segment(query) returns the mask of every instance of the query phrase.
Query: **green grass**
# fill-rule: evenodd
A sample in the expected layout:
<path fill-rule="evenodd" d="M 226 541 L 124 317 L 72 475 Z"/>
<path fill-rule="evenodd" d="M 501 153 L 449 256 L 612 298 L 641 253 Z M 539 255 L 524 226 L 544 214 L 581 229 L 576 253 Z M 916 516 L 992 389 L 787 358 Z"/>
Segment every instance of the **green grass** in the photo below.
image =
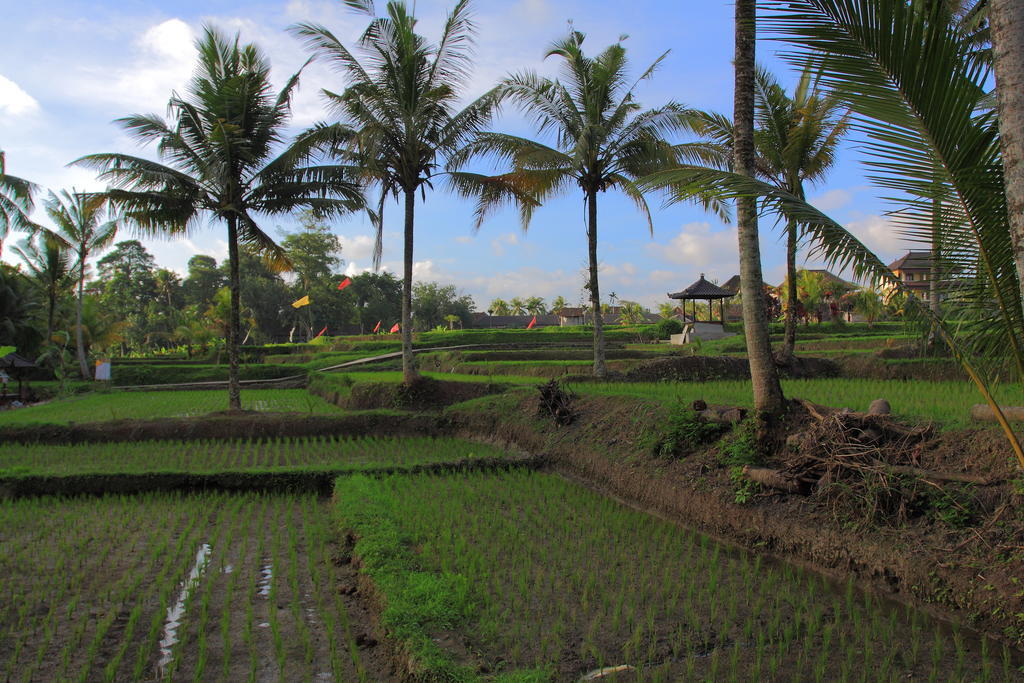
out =
<path fill-rule="evenodd" d="M 141 419 L 198 416 L 213 412 L 226 410 L 228 406 L 227 391 L 221 390 L 132 392 L 108 392 L 58 399 L 44 404 L 0 412 L 0 427 L 36 424 L 60 424 L 93 422 L 121 419 Z M 242 390 L 242 409 L 270 412 L 296 412 L 310 414 L 337 414 L 339 409 L 302 389 L 270 389 Z"/>
<path fill-rule="evenodd" d="M 357 537 L 354 553 L 384 599 L 383 625 L 415 656 L 415 674 L 427 680 L 473 680 L 479 677 L 431 636 L 450 631 L 494 671 L 533 680 L 576 680 L 588 670 L 625 664 L 636 668 L 636 680 L 897 680 L 978 680 L 984 666 L 1003 674 L 996 647 L 990 643 L 988 658 L 956 631 L 951 637 L 920 613 L 893 609 L 851 589 L 836 589 L 815 575 L 729 550 L 703 536 L 624 506 L 556 476 L 528 471 L 485 475 L 361 477 L 337 480 L 334 500 L 341 529 Z"/>
<path fill-rule="evenodd" d="M 806 399 L 819 404 L 865 412 L 873 399 L 884 398 L 890 402 L 894 414 L 903 418 L 940 421 L 945 427 L 963 427 L 969 424 L 968 416 L 971 405 L 984 402 L 976 388 L 965 381 L 930 382 L 839 378 L 819 379 L 783 380 L 783 390 L 787 397 Z M 628 396 L 672 404 L 702 399 L 711 404 L 752 406 L 752 390 L 749 380 L 721 380 L 706 382 L 621 383 L 576 383 L 572 388 L 579 394 L 593 396 Z M 996 397 L 1005 405 L 1021 405 L 1024 400 L 1024 391 L 1020 385 L 995 386 Z"/>
<path fill-rule="evenodd" d="M 383 467 L 408 467 L 470 459 L 508 457 L 504 451 L 495 447 L 451 438 L 419 437 L 415 438 L 377 437 L 351 438 L 328 436 L 320 437 L 224 441 L 216 440 L 158 441 L 141 443 L 125 442 L 66 445 L 31 445 L 7 444 L 0 452 L 0 476 L 40 475 L 57 476 L 88 474 L 134 474 L 164 472 L 206 473 L 291 470 L 320 471 L 361 470 Z"/>

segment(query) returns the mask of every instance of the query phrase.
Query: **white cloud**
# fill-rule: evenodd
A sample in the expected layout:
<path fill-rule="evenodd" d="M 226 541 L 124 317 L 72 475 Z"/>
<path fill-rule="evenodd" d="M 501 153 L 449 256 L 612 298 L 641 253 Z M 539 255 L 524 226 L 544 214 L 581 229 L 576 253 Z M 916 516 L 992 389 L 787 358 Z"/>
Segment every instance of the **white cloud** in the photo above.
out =
<path fill-rule="evenodd" d="M 35 113 L 40 109 L 37 101 L 16 83 L 0 74 L 0 114 L 6 114 L 12 116 L 21 116 Z"/>
<path fill-rule="evenodd" d="M 127 113 L 163 111 L 172 91 L 181 91 L 193 72 L 196 55 L 194 44 L 195 33 L 189 24 L 175 17 L 149 27 L 133 42 L 133 54 L 124 64 L 111 68 L 107 65 L 94 64 L 72 71 L 68 84 L 71 98 L 80 101 L 86 100 L 104 107 L 113 105 Z"/>
<path fill-rule="evenodd" d="M 512 232 L 500 235 L 491 241 L 491 249 L 495 256 L 500 257 L 506 255 L 506 246 L 517 246 L 519 243 L 519 238 L 517 234 Z"/>
<path fill-rule="evenodd" d="M 846 206 L 853 200 L 853 192 L 843 189 L 833 189 L 810 199 L 808 202 L 823 212 L 833 211 Z"/>
<path fill-rule="evenodd" d="M 469 244 L 474 241 L 474 237 L 463 235 L 453 237 L 453 241 L 459 244 Z"/>
<path fill-rule="evenodd" d="M 710 222 L 693 222 L 683 226 L 677 235 L 666 244 L 653 243 L 647 246 L 648 253 L 653 257 L 683 266 L 690 266 L 694 270 L 700 269 L 710 277 L 714 276 L 727 278 L 738 268 L 738 250 L 737 231 L 734 226 L 712 232 Z M 724 275 L 725 271 L 731 274 Z"/>
<path fill-rule="evenodd" d="M 375 238 L 368 235 L 358 235 L 354 236 L 338 235 L 342 248 L 342 256 L 350 263 L 355 260 L 366 261 L 370 260 L 372 256 Z"/>
<path fill-rule="evenodd" d="M 899 229 L 889 220 L 879 215 L 873 215 L 851 221 L 844 227 L 853 234 L 885 262 L 893 260 L 914 245 L 899 234 Z"/>

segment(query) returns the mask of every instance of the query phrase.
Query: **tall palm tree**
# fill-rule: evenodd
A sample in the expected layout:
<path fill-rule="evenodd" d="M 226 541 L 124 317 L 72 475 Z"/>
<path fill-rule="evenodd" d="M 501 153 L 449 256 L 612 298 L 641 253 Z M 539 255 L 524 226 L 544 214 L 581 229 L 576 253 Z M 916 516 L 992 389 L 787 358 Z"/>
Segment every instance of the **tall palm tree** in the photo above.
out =
<path fill-rule="evenodd" d="M 792 96 L 788 95 L 775 78 L 765 71 L 759 71 L 756 78 L 755 116 L 757 121 L 755 136 L 758 175 L 798 198 L 805 199 L 805 183 L 820 182 L 834 164 L 839 143 L 847 131 L 849 119 L 839 98 L 820 87 L 820 82 L 810 69 L 804 68 Z M 799 223 L 789 216 L 786 220 L 787 266 L 787 282 L 784 343 L 781 355 L 785 360 L 791 358 L 795 348 L 797 295 L 796 286 L 796 259 L 799 236 Z"/>
<path fill-rule="evenodd" d="M 1020 283 L 1011 236 L 998 122 L 987 104 L 988 65 L 978 55 L 975 41 L 956 24 L 942 18 L 949 13 L 940 4 L 925 12 L 918 3 L 890 0 L 764 0 L 765 23 L 777 36 L 798 46 L 789 56 L 798 64 L 809 62 L 822 73 L 822 85 L 838 92 L 853 110 L 853 126 L 861 132 L 874 183 L 900 195 L 899 229 L 921 242 L 932 240 L 936 227 L 932 202 L 942 187 L 941 243 L 956 246 L 942 255 L 956 276 L 955 295 L 939 319 L 925 306 L 908 307 L 933 322 L 937 331 L 993 411 L 1020 465 L 1024 469 L 1024 448 L 989 389 L 984 372 L 987 367 L 1012 368 L 1018 378 L 1024 377 L 1024 320 Z M 718 187 L 720 197 L 762 197 L 767 205 L 798 220 L 830 267 L 852 267 L 857 274 L 906 295 L 906 287 L 879 258 L 837 222 L 800 199 L 769 184 L 724 171 L 691 167 L 660 174 L 650 185 L 673 182 L 679 195 L 696 188 Z"/>
<path fill-rule="evenodd" d="M 457 107 L 469 84 L 474 30 L 470 0 L 459 0 L 448 15 L 438 43 L 431 43 L 416 31 L 417 20 L 404 1 L 394 0 L 386 4 L 385 16 L 377 17 L 373 0 L 345 0 L 349 8 L 373 18 L 357 43 L 355 54 L 326 28 L 315 24 L 299 24 L 291 32 L 302 38 L 315 57 L 335 65 L 344 76 L 347 88 L 340 93 L 322 91 L 338 121 L 332 124 L 319 124 L 302 138 L 311 149 L 320 149 L 360 168 L 361 182 L 379 191 L 374 220 L 377 234 L 373 264 L 380 266 L 384 206 L 387 198 L 402 199 L 404 206 L 404 250 L 401 324 L 403 375 L 406 384 L 417 378 L 412 349 L 412 277 L 416 194 L 425 195 L 444 160 L 472 139 L 490 119 L 498 100 L 494 92 L 488 92 L 459 111 Z"/>
<path fill-rule="evenodd" d="M 483 133 L 454 159 L 453 171 L 475 156 L 489 157 L 512 167 L 503 174 L 491 177 L 461 172 L 452 174 L 452 182 L 461 193 L 478 198 L 477 225 L 493 210 L 509 201 L 519 203 L 524 230 L 528 225 L 534 208 L 547 198 L 575 189 L 582 192 L 586 214 L 589 273 L 587 284 L 592 311 L 601 311 L 598 275 L 598 195 L 610 189 L 618 189 L 636 204 L 653 232 L 650 210 L 636 180 L 654 171 L 675 164 L 684 152 L 666 141 L 664 135 L 684 130 L 689 111 L 675 101 L 654 109 L 642 110 L 634 95 L 639 83 L 652 77 L 664 54 L 632 82 L 628 80 L 626 50 L 621 43 L 612 44 L 593 58 L 583 54 L 584 34 L 574 31 L 550 47 L 546 57 L 558 57 L 562 63 L 562 80 L 545 79 L 533 72 L 522 72 L 504 80 L 500 94 L 514 102 L 534 123 L 539 135 L 551 133 L 555 139 L 553 147 L 536 140 L 498 133 Z M 600 377 L 607 375 L 602 315 L 594 315 L 594 375 Z"/>
<path fill-rule="evenodd" d="M 110 245 L 116 236 L 117 222 L 107 211 L 107 198 L 101 194 L 89 194 L 64 190 L 59 195 L 51 192 L 44 205 L 47 214 L 56 227 L 57 234 L 75 256 L 73 268 L 77 282 L 76 325 L 76 349 L 82 379 L 88 380 L 90 375 L 86 356 L 82 325 L 84 286 L 87 273 L 87 262 L 90 255 Z"/>
<path fill-rule="evenodd" d="M 818 77 L 805 65 L 792 96 L 788 95 L 774 76 L 763 69 L 757 70 L 755 78 L 755 176 L 801 198 L 805 196 L 805 183 L 820 182 L 834 164 L 837 148 L 849 128 L 849 118 L 840 99 L 820 85 Z M 693 131 L 703 138 L 705 157 L 712 168 L 733 169 L 733 122 L 722 114 L 698 111 L 693 123 Z M 791 359 L 795 347 L 796 325 L 796 259 L 800 236 L 799 223 L 792 218 L 784 217 L 786 222 L 787 260 L 785 331 L 781 359 Z"/>
<path fill-rule="evenodd" d="M 246 243 L 283 268 L 288 263 L 281 248 L 259 227 L 257 216 L 288 213 L 305 207 L 320 216 L 332 216 L 363 208 L 362 196 L 349 168 L 337 165 L 308 165 L 308 150 L 300 145 L 284 146 L 285 126 L 290 114 L 290 101 L 300 79 L 297 72 L 275 96 L 270 81 L 270 63 L 254 44 L 241 45 L 237 34 L 232 41 L 211 27 L 205 27 L 197 43 L 199 66 L 183 97 L 174 94 L 168 104 L 170 121 L 155 115 L 132 115 L 117 122 L 141 143 L 157 142 L 157 152 L 166 164 L 119 153 L 89 155 L 75 162 L 101 170 L 100 177 L 113 185 L 105 194 L 120 214 L 142 234 L 172 236 L 188 234 L 205 215 L 223 221 L 227 228 L 230 265 L 230 316 L 227 339 L 229 359 L 229 409 L 241 408 L 239 376 L 239 241 Z"/>
<path fill-rule="evenodd" d="M 38 188 L 32 183 L 24 179 L 6 174 L 6 165 L 4 152 L 0 149 L 0 256 L 2 256 L 3 242 L 11 230 L 34 231 L 36 226 L 32 223 L 29 217 L 34 207 L 33 195 Z"/>
<path fill-rule="evenodd" d="M 999 117 L 1000 142 L 1003 158 L 1004 178 L 1011 237 L 1021 291 L 1021 302 L 1024 306 L 1024 5 L 1015 0 L 990 0 L 988 9 L 991 23 L 992 52 Z"/>
<path fill-rule="evenodd" d="M 21 246 L 15 246 L 13 250 L 25 263 L 34 282 L 44 295 L 46 300 L 46 333 L 44 344 L 49 345 L 54 339 L 56 312 L 61 299 L 73 281 L 72 255 L 65 242 L 58 234 L 46 229 L 38 229 L 34 235 L 22 242 Z"/>
<path fill-rule="evenodd" d="M 756 197 L 740 197 L 737 201 L 737 217 L 743 322 L 754 396 L 755 410 L 763 415 L 778 413 L 782 410 L 784 400 L 776 366 L 772 355 L 764 297 L 757 215 Z M 755 88 L 756 0 L 735 0 L 735 33 L 734 132 L 733 136 L 734 170 L 741 177 L 754 177 L 755 171 L 754 110 Z"/>

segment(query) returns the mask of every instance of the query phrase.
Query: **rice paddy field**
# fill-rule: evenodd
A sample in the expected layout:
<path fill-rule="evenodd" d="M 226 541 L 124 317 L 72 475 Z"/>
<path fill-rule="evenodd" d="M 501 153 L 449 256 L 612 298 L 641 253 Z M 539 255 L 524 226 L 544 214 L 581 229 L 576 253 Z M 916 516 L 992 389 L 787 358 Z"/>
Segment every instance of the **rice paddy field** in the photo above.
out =
<path fill-rule="evenodd" d="M 675 681 L 914 680 L 1016 680 L 1018 663 L 1010 650 L 931 621 L 918 612 L 886 604 L 846 586 L 835 587 L 818 576 L 735 551 L 675 525 L 634 510 L 557 477 L 541 473 L 513 472 L 451 476 L 356 477 L 337 484 L 334 503 L 342 529 L 357 536 L 354 553 L 385 598 L 384 625 L 414 653 L 427 675 L 442 680 L 473 680 L 478 669 L 508 674 L 511 680 L 577 680 L 588 672 L 612 668 L 624 673 L 613 680 Z"/>
<path fill-rule="evenodd" d="M 984 401 L 975 386 L 965 381 L 932 382 L 839 378 L 781 380 L 786 397 L 801 398 L 825 405 L 853 410 L 866 411 L 872 401 L 879 398 L 888 399 L 894 415 L 913 420 L 934 420 L 949 428 L 968 427 L 970 406 Z M 720 380 L 702 382 L 608 383 L 588 382 L 571 385 L 574 391 L 586 396 L 629 396 L 673 405 L 681 402 L 687 404 L 700 398 L 711 404 L 752 406 L 752 392 L 749 380 Z M 997 399 L 1004 405 L 1024 405 L 1024 386 L 1004 384 L 992 388 Z"/>
<path fill-rule="evenodd" d="M 11 681 L 52 680 L 312 680 L 359 681 L 368 679 L 337 586 L 334 534 L 321 502 L 315 496 L 197 495 L 149 495 L 61 500 L 47 498 L 0 503 L 0 653 L 0 679 Z"/>
<path fill-rule="evenodd" d="M 409 468 L 414 466 L 474 459 L 507 457 L 507 453 L 493 446 L 451 438 L 410 437 L 406 438 L 382 437 L 348 438 L 331 436 L 327 437 L 284 438 L 227 441 L 207 440 L 127 442 L 68 445 L 36 445 L 6 444 L 0 451 L 0 476 L 36 475 L 59 476 L 90 474 L 137 474 L 163 472 L 208 473 L 294 470 L 309 471 L 354 471 L 384 467 Z"/>
<path fill-rule="evenodd" d="M 228 409 L 227 390 L 218 390 L 126 392 L 95 393 L 58 399 L 45 403 L 18 409 L 0 410 L 0 427 L 37 424 L 60 424 L 92 422 L 123 419 L 144 419 L 198 416 Z M 338 414 L 336 407 L 302 389 L 242 389 L 242 406 L 244 410 L 268 412 L 295 412 L 309 414 Z"/>

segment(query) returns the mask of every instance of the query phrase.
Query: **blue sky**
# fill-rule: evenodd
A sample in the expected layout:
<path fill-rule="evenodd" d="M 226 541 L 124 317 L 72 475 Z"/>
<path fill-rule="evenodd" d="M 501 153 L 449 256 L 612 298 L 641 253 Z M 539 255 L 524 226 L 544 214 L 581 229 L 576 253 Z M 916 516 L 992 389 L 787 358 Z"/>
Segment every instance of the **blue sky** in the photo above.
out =
<path fill-rule="evenodd" d="M 367 20 L 346 10 L 339 0 L 290 0 L 268 1 L 206 0 L 97 2 L 54 0 L 44 3 L 0 0 L 6 31 L 0 58 L 0 146 L 7 154 L 8 171 L 50 188 L 100 189 L 91 172 L 65 165 L 88 152 L 116 151 L 153 156 L 152 150 L 140 149 L 110 121 L 130 113 L 164 113 L 170 91 L 183 88 L 194 66 L 193 38 L 205 22 L 259 44 L 270 57 L 279 84 L 309 56 L 283 29 L 299 20 L 323 23 L 350 44 Z M 647 107 L 674 100 L 699 108 L 731 112 L 732 3 L 725 0 L 635 0 L 629 3 L 595 0 L 477 0 L 478 48 L 470 95 L 479 94 L 509 72 L 529 68 L 554 76 L 556 63 L 542 60 L 545 47 L 566 33 L 568 22 L 587 35 L 586 48 L 595 53 L 624 34 L 634 70 L 639 71 L 667 50 L 671 51 L 656 76 L 639 88 L 639 100 Z M 515 213 L 499 213 L 474 233 L 471 203 L 434 191 L 418 207 L 415 258 L 417 279 L 452 283 L 473 296 L 481 310 L 495 297 L 532 296 L 579 301 L 586 260 L 582 197 L 570 194 L 537 210 L 528 234 L 521 233 Z M 649 198 L 656 210 L 654 237 L 628 201 L 612 192 L 600 198 L 599 227 L 602 292 L 654 306 L 704 273 L 722 282 L 737 272 L 735 228 L 693 206 L 659 207 L 659 198 Z M 864 179 L 853 139 L 825 184 L 809 190 L 810 200 L 843 223 L 887 261 L 908 249 L 883 216 L 886 207 Z M 223 225 L 213 224 L 180 241 L 145 241 L 160 265 L 182 272 L 189 257 L 200 252 L 221 259 L 226 255 Z M 338 76 L 322 65 L 307 68 L 294 109 L 295 132 L 324 116 L 318 90 L 344 88 Z M 358 273 L 370 267 L 371 229 L 364 217 L 351 217 L 332 226 L 342 240 L 346 272 Z M 775 285 L 782 279 L 784 253 L 772 218 L 761 219 L 765 278 Z M 387 210 L 384 267 L 397 273 L 401 262 L 399 206 L 390 205 Z M 450 1 L 417 0 L 417 11 L 424 34 L 434 37 Z M 782 44 L 761 40 L 758 60 L 791 84 L 791 69 L 773 55 Z M 494 130 L 528 132 L 525 122 L 513 111 L 507 111 L 493 123 Z M 270 233 L 296 228 L 287 217 L 266 220 Z M 7 248 L 3 260 L 14 260 Z"/>

